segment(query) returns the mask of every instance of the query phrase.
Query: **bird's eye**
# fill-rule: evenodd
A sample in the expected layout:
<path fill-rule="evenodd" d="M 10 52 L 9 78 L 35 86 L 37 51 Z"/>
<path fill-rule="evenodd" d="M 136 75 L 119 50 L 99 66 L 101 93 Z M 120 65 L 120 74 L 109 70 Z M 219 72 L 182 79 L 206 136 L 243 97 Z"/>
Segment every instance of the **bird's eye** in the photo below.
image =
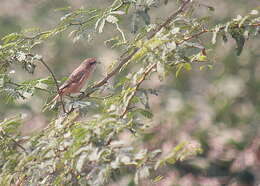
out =
<path fill-rule="evenodd" d="M 94 62 L 90 62 L 90 65 L 93 65 L 97 63 L 96 61 L 92 61 Z"/>

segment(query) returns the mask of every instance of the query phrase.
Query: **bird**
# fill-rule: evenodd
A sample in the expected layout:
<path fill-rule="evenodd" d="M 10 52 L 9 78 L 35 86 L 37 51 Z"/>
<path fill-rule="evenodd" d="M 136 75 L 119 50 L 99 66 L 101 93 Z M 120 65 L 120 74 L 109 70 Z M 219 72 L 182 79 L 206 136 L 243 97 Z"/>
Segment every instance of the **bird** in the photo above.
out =
<path fill-rule="evenodd" d="M 97 62 L 96 58 L 87 58 L 73 71 L 65 82 L 59 87 L 59 91 L 58 93 L 53 99 L 50 103 L 54 102 L 56 100 L 61 96 L 65 96 L 70 94 L 73 93 L 79 93 L 86 81 L 91 75 L 95 69 Z"/>

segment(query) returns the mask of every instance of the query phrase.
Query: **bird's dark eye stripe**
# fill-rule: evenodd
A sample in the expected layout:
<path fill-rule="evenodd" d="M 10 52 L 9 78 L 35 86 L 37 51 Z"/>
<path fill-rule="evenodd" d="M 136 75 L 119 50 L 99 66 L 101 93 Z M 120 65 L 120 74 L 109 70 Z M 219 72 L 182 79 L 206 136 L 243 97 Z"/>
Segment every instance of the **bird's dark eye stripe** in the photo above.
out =
<path fill-rule="evenodd" d="M 98 63 L 95 61 L 89 63 L 92 65 Z"/>

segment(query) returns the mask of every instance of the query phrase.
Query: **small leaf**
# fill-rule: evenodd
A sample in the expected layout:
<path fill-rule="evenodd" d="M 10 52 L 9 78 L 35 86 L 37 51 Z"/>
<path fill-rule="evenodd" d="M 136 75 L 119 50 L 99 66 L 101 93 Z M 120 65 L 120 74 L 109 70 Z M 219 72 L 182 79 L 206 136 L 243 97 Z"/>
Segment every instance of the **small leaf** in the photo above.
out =
<path fill-rule="evenodd" d="M 81 172 L 85 162 L 86 162 L 88 155 L 87 153 L 82 153 L 79 158 L 76 165 L 76 170 L 79 172 Z"/>
<path fill-rule="evenodd" d="M 42 58 L 42 56 L 37 54 L 32 57 L 37 60 L 41 60 Z"/>
<path fill-rule="evenodd" d="M 228 41 L 226 34 L 223 32 L 222 34 L 222 38 L 225 43 Z"/>
<path fill-rule="evenodd" d="M 9 34 L 5 36 L 0 40 L 3 40 L 5 45 L 7 43 L 10 41 L 14 41 L 20 37 L 22 35 L 17 33 L 16 33 L 13 33 Z"/>
<path fill-rule="evenodd" d="M 111 14 L 124 15 L 126 13 L 123 11 L 114 11 L 109 14 Z"/>
<path fill-rule="evenodd" d="M 253 10 L 249 13 L 252 15 L 258 15 L 259 11 L 258 13 L 258 10 Z"/>
<path fill-rule="evenodd" d="M 174 27 L 171 31 L 172 34 L 176 34 L 180 32 L 180 28 L 178 27 Z"/>
<path fill-rule="evenodd" d="M 246 16 L 240 21 L 239 25 L 239 29 L 249 17 L 250 16 Z"/>
<path fill-rule="evenodd" d="M 239 56 L 242 52 L 244 46 L 245 40 L 245 38 L 243 34 L 242 33 L 242 29 L 239 29 L 237 28 L 232 30 L 231 29 L 230 33 L 232 37 L 233 38 L 235 39 L 237 46 L 236 50 L 237 52 L 237 56 Z"/>
<path fill-rule="evenodd" d="M 145 117 L 150 119 L 151 117 L 152 119 L 153 115 L 149 110 L 139 108 L 135 110 L 137 112 L 141 114 Z"/>
<path fill-rule="evenodd" d="M 18 62 L 19 60 L 20 62 L 26 59 L 26 54 L 22 52 L 18 52 L 17 55 Z"/>
<path fill-rule="evenodd" d="M 149 25 L 150 23 L 150 17 L 148 13 L 148 11 L 139 11 L 137 12 L 143 20 L 146 25 Z"/>
<path fill-rule="evenodd" d="M 68 7 L 57 8 L 53 10 L 55 11 L 67 11 L 71 9 L 71 6 L 67 6 Z"/>
<path fill-rule="evenodd" d="M 98 19 L 95 24 L 95 30 L 97 30 L 98 26 L 100 21 L 104 19 L 102 17 Z"/>
<path fill-rule="evenodd" d="M 139 169 L 138 169 L 135 174 L 134 178 L 134 182 L 137 186 L 139 183 Z"/>
<path fill-rule="evenodd" d="M 122 156 L 120 159 L 120 160 L 123 164 L 128 165 L 131 161 L 131 159 L 127 156 Z"/>
<path fill-rule="evenodd" d="M 135 33 L 134 34 L 137 32 L 138 28 L 139 18 L 137 12 L 134 12 L 132 18 L 131 25 L 132 25 L 131 29 L 131 33 Z"/>
<path fill-rule="evenodd" d="M 145 166 L 141 168 L 140 167 L 139 174 L 140 178 L 146 178 L 150 176 L 150 174 L 149 167 Z"/>
<path fill-rule="evenodd" d="M 67 13 L 69 14 L 65 14 L 62 18 L 61 16 L 60 21 L 63 21 L 70 17 L 72 14 L 73 13 Z"/>
<path fill-rule="evenodd" d="M 191 64 L 189 63 L 184 63 L 184 66 L 185 70 L 189 71 L 193 68 L 191 68 Z"/>
<path fill-rule="evenodd" d="M 211 6 L 208 6 L 208 9 L 211 11 L 215 11 L 215 8 Z"/>
<path fill-rule="evenodd" d="M 220 28 L 218 25 L 213 32 L 212 43 L 213 44 L 217 43 L 216 42 L 217 35 L 220 29 Z"/>
<path fill-rule="evenodd" d="M 174 42 L 166 43 L 166 47 L 171 51 L 176 49 L 177 46 L 175 42 L 173 41 Z"/>
<path fill-rule="evenodd" d="M 157 149 L 153 151 L 149 154 L 149 155 L 151 159 L 155 158 L 156 156 L 162 152 L 162 150 L 161 149 Z"/>
<path fill-rule="evenodd" d="M 47 89 L 48 87 L 48 85 L 44 83 L 40 82 L 35 85 L 36 88 Z"/>
<path fill-rule="evenodd" d="M 240 15 L 236 15 L 238 16 L 235 18 L 234 17 L 234 21 L 239 21 L 243 19 L 244 18 Z"/>
<path fill-rule="evenodd" d="M 105 23 L 105 19 L 102 19 L 102 20 L 99 26 L 98 32 L 101 33 L 103 32 L 103 30 Z"/>
<path fill-rule="evenodd" d="M 162 180 L 163 178 L 164 177 L 160 175 L 158 176 L 157 176 L 152 180 L 154 184 L 155 183 L 156 183 Z"/>
<path fill-rule="evenodd" d="M 133 157 L 137 160 L 140 160 L 144 159 L 147 155 L 147 151 L 148 150 L 144 149 L 140 151 L 134 156 L 136 157 Z"/>
<path fill-rule="evenodd" d="M 162 80 L 165 78 L 165 67 L 163 63 L 159 62 L 158 62 L 156 67 L 158 75 L 159 75 L 159 79 Z"/>
<path fill-rule="evenodd" d="M 116 18 L 116 17 L 112 15 L 108 15 L 106 19 L 107 22 L 112 23 L 114 24 L 118 22 L 118 18 Z"/>
<path fill-rule="evenodd" d="M 177 65 L 177 68 L 175 76 L 176 75 L 177 78 L 179 76 L 180 72 L 184 65 L 182 64 L 184 63 L 181 63 Z"/>

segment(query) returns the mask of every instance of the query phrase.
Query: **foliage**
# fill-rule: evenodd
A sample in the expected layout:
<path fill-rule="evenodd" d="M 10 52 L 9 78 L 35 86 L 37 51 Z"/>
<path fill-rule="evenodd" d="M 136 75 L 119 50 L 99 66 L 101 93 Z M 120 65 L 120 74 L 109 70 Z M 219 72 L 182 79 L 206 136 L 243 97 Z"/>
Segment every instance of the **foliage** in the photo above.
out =
<path fill-rule="evenodd" d="M 168 17 L 160 25 L 152 24 L 148 10 L 162 6 L 162 2 L 155 0 L 115 0 L 112 5 L 104 9 L 90 9 L 80 8 L 75 10 L 61 9 L 66 13 L 55 27 L 47 31 L 31 30 L 29 29 L 20 33 L 11 33 L 1 39 L 0 54 L 1 65 L 0 70 L 0 91 L 9 102 L 27 98 L 37 94 L 36 90 L 44 91 L 52 96 L 55 92 L 55 86 L 59 83 L 54 76 L 22 82 L 15 82 L 10 76 L 11 65 L 20 65 L 27 73 L 33 73 L 38 66 L 46 63 L 41 55 L 35 52 L 36 46 L 41 45 L 58 34 L 65 34 L 69 32 L 68 36 L 73 38 L 74 42 L 91 39 L 94 35 L 104 33 L 107 25 L 111 24 L 118 33 L 116 37 L 108 39 L 105 44 L 121 50 L 123 54 L 117 63 L 113 63 L 104 79 L 87 88 L 84 94 L 74 100 L 68 99 L 64 100 L 67 113 L 58 114 L 43 131 L 33 135 L 22 137 L 19 133 L 18 126 L 23 121 L 22 116 L 6 119 L 0 123 L 1 150 L 0 163 L 0 181 L 1 185 L 21 184 L 28 185 L 40 184 L 45 185 L 53 183 L 55 185 L 103 185 L 112 181 L 116 181 L 126 174 L 130 174 L 136 186 L 143 179 L 158 179 L 158 168 L 181 161 L 202 152 L 200 145 L 196 142 L 181 142 L 169 154 L 160 157 L 161 149 L 155 149 L 151 150 L 139 148 L 132 144 L 128 144 L 120 140 L 120 135 L 129 131 L 137 140 L 152 124 L 153 113 L 150 109 L 149 96 L 158 94 L 157 90 L 141 88 L 143 82 L 155 74 L 163 81 L 174 72 L 177 78 L 183 71 L 189 71 L 197 64 L 201 70 L 212 67 L 214 46 L 219 36 L 226 42 L 229 36 L 237 42 L 236 54 L 240 55 L 247 40 L 259 34 L 260 20 L 258 10 L 252 10 L 248 14 L 215 26 L 211 27 L 209 17 L 195 17 L 194 12 L 200 3 L 187 1 L 180 1 L 178 10 Z M 121 29 L 120 24 L 129 13 L 132 17 L 132 32 L 136 36 L 131 40 L 127 38 L 127 34 Z M 109 92 L 101 90 L 107 86 L 107 81 L 114 76 L 118 77 Z M 128 69 L 128 75 L 119 77 L 119 75 Z M 207 34 L 212 34 L 211 38 L 201 38 Z M 88 113 L 88 119 L 84 120 L 82 115 Z M 207 7 L 211 12 L 214 7 Z"/>

